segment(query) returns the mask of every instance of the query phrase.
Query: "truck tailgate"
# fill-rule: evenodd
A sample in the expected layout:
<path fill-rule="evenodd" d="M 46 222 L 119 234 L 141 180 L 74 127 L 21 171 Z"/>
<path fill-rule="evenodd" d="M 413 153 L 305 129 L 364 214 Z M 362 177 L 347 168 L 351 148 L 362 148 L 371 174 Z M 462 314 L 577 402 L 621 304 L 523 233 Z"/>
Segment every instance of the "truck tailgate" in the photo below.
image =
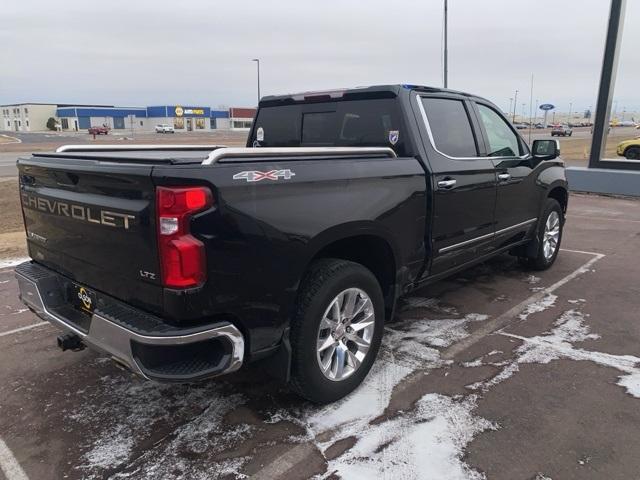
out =
<path fill-rule="evenodd" d="M 161 311 L 162 297 L 157 249 L 155 211 L 155 192 L 151 178 L 152 164 L 121 164 L 107 161 L 55 157 L 35 156 L 18 161 L 21 200 L 26 229 L 29 254 L 36 261 L 84 285 L 150 311 Z"/>

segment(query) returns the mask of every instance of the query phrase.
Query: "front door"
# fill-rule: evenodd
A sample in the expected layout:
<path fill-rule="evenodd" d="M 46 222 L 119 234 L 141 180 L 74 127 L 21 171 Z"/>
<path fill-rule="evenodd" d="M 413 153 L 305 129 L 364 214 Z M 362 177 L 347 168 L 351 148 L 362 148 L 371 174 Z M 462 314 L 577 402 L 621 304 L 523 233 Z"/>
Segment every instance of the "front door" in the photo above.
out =
<path fill-rule="evenodd" d="M 192 131 L 193 129 L 193 122 L 192 118 L 187 118 L 187 131 Z"/>
<path fill-rule="evenodd" d="M 536 184 L 536 175 L 533 174 L 535 165 L 526 144 L 500 112 L 490 105 L 476 102 L 475 107 L 484 138 L 488 156 L 492 157 L 497 176 L 496 223 L 496 242 L 498 247 L 509 244 L 522 239 L 533 226 L 537 221 L 539 202 L 539 189 Z"/>
<path fill-rule="evenodd" d="M 433 182 L 432 231 L 427 233 L 427 238 L 431 237 L 431 265 L 425 274 L 436 275 L 462 265 L 493 249 L 494 216 L 496 193 L 496 180 L 495 167 L 490 158 L 480 157 L 482 139 L 476 133 L 475 117 L 471 113 L 472 106 L 465 97 L 454 95 L 440 96 L 417 96 L 418 106 L 428 140 L 425 144 L 432 173 L 431 177 Z"/>

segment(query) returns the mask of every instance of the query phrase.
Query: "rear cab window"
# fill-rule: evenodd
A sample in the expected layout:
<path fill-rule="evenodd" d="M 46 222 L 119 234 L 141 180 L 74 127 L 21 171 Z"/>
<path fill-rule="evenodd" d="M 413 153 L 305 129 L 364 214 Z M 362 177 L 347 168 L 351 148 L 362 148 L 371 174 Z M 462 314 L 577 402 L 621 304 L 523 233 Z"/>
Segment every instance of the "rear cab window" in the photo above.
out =
<path fill-rule="evenodd" d="M 345 100 L 284 105 L 264 106 L 259 109 L 248 144 L 257 147 L 326 147 L 339 146 L 388 147 L 393 148 L 398 156 L 407 156 L 407 133 L 400 108 L 396 98 Z"/>
<path fill-rule="evenodd" d="M 465 103 L 461 100 L 450 98 L 428 97 L 420 97 L 421 102 L 428 122 L 427 126 L 433 146 L 441 153 L 449 157 L 462 159 L 478 157 L 478 146 Z"/>

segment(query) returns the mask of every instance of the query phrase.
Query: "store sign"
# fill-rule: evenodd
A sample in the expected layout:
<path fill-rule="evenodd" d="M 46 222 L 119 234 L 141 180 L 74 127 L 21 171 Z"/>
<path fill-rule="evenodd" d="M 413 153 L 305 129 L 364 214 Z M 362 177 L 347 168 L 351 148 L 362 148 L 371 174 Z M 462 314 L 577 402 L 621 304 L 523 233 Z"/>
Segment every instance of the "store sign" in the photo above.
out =
<path fill-rule="evenodd" d="M 196 116 L 201 116 L 205 115 L 205 108 L 197 108 L 187 107 L 175 106 L 175 117 L 181 117 L 185 115 Z"/>
<path fill-rule="evenodd" d="M 555 108 L 555 106 L 551 104 L 543 104 L 538 107 L 542 110 L 545 111 L 551 110 Z"/>

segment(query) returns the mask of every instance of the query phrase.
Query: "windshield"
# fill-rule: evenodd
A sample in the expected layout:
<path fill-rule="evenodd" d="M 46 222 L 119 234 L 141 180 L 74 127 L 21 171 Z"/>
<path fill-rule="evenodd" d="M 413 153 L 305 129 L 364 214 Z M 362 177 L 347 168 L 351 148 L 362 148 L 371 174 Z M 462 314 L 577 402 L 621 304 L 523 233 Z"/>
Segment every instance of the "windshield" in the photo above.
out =
<path fill-rule="evenodd" d="M 404 128 L 397 99 L 373 99 L 263 107 L 259 109 L 252 134 L 248 144 L 259 147 L 340 146 L 377 146 L 393 148 L 399 156 L 405 155 L 405 144 L 408 134 Z"/>

